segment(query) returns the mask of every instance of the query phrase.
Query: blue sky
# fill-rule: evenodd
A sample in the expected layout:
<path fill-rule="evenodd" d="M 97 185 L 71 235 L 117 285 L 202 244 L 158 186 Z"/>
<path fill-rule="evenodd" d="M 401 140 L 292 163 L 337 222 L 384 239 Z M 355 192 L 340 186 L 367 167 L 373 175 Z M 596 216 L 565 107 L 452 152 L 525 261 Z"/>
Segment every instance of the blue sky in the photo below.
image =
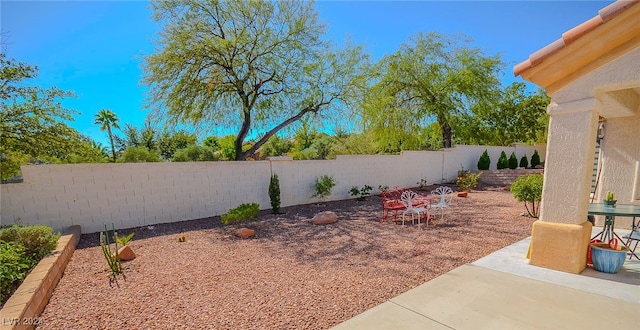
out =
<path fill-rule="evenodd" d="M 93 122 L 94 113 L 103 108 L 109 108 L 118 115 L 122 127 L 127 122 L 141 127 L 148 113 L 143 109 L 147 91 L 140 85 L 142 56 L 153 53 L 153 38 L 157 37 L 159 27 L 153 22 L 147 1 L 3 1 L 0 5 L 0 24 L 8 56 L 39 67 L 39 77 L 31 83 L 43 87 L 55 86 L 76 92 L 77 98 L 63 100 L 62 105 L 81 112 L 70 125 L 106 146 L 107 137 Z M 363 44 L 375 60 L 398 49 L 399 45 L 418 32 L 436 31 L 449 35 L 464 34 L 474 39 L 473 45 L 484 49 L 486 54 L 502 54 L 502 59 L 508 64 L 502 78 L 505 85 L 522 79 L 513 77 L 512 69 L 514 65 L 528 58 L 530 54 L 561 37 L 562 33 L 597 15 L 598 11 L 614 1 L 317 1 L 320 20 L 328 26 L 327 37 L 340 44 L 348 37 L 353 43 Z"/>

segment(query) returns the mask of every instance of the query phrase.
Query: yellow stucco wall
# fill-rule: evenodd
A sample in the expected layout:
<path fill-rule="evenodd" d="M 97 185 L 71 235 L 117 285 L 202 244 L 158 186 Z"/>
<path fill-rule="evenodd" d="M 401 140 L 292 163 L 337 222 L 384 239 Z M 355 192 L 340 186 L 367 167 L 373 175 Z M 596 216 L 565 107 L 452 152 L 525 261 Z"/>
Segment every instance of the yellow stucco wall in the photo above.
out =
<path fill-rule="evenodd" d="M 540 220 L 533 223 L 531 245 L 530 264 L 547 268 L 573 273 L 581 273 L 586 267 L 588 243 L 589 245 L 592 225 L 588 222 L 579 225 L 571 224 L 563 224 L 540 221 Z"/>

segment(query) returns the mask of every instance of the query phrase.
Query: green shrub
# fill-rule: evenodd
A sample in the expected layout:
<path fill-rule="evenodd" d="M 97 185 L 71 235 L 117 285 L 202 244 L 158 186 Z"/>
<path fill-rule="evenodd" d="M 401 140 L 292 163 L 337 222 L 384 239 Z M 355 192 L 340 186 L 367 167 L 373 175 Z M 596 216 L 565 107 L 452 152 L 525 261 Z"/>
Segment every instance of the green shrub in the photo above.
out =
<path fill-rule="evenodd" d="M 238 207 L 231 209 L 225 214 L 221 215 L 221 220 L 223 224 L 229 224 L 234 222 L 245 221 L 249 220 L 252 221 L 256 221 L 259 213 L 259 203 L 241 203 Z"/>
<path fill-rule="evenodd" d="M 509 168 L 512 169 L 516 169 L 518 166 L 518 161 L 516 156 L 514 152 L 513 151 L 509 158 L 508 163 Z"/>
<path fill-rule="evenodd" d="M 505 169 L 509 167 L 508 159 L 505 152 L 503 151 L 502 151 L 497 163 L 497 168 L 498 170 L 503 169 Z"/>
<path fill-rule="evenodd" d="M 116 236 L 116 242 L 124 246 L 125 245 L 127 245 L 132 239 L 135 233 L 131 232 L 129 235 L 120 237 L 121 236 Z"/>
<path fill-rule="evenodd" d="M 517 200 L 525 203 L 525 207 L 530 217 L 538 218 L 539 205 L 542 197 L 543 181 L 543 175 L 537 174 L 527 175 L 518 177 L 510 187 L 510 191 Z"/>
<path fill-rule="evenodd" d="M 486 148 L 485 150 L 479 159 L 477 164 L 478 170 L 489 170 L 490 164 L 490 158 L 488 154 L 488 150 Z"/>
<path fill-rule="evenodd" d="M 525 154 L 521 159 L 519 165 L 519 167 L 523 168 L 527 168 L 528 166 L 528 160 Z"/>
<path fill-rule="evenodd" d="M 537 151 L 538 150 L 534 150 L 534 154 L 531 157 L 531 167 L 535 168 L 536 166 L 541 164 L 540 157 Z"/>
<path fill-rule="evenodd" d="M 281 203 L 280 194 L 279 179 L 277 174 L 273 174 L 270 179 L 269 188 L 268 190 L 273 214 L 278 214 L 280 211 L 280 207 Z"/>
<path fill-rule="evenodd" d="M 456 183 L 461 191 L 469 192 L 471 189 L 476 187 L 479 181 L 480 175 L 481 177 L 482 172 L 478 173 L 472 173 L 467 170 L 459 171 L 459 175 L 456 181 Z"/>
<path fill-rule="evenodd" d="M 311 197 L 316 197 L 321 200 L 324 200 L 324 198 L 328 197 L 331 193 L 332 188 L 336 185 L 336 183 L 333 177 L 328 175 L 324 175 L 315 179 L 315 183 L 312 188 L 314 192 Z"/>
<path fill-rule="evenodd" d="M 350 190 L 350 195 L 355 197 L 359 201 L 363 201 L 367 198 L 366 197 L 370 195 L 370 193 L 373 188 L 372 187 L 368 185 L 364 185 L 361 189 L 356 186 L 352 186 Z"/>
<path fill-rule="evenodd" d="M 0 305 L 3 305 L 11 296 L 22 282 L 32 268 L 36 265 L 37 261 L 29 257 L 24 248 L 20 243 L 13 241 L 2 241 L 0 244 Z"/>
<path fill-rule="evenodd" d="M 213 148 L 211 148 L 195 145 L 190 145 L 185 148 L 177 150 L 174 154 L 172 160 L 176 162 L 181 162 L 204 161 L 215 161 L 216 157 Z"/>
<path fill-rule="evenodd" d="M 54 233 L 52 228 L 44 225 L 26 226 L 13 225 L 13 226 L 1 229 L 0 232 L 0 240 L 7 242 L 15 242 L 21 245 L 24 249 L 25 254 L 34 260 L 38 261 L 55 249 L 60 235 L 59 233 Z"/>
<path fill-rule="evenodd" d="M 160 162 L 161 160 L 160 155 L 158 151 L 150 151 L 145 147 L 128 147 L 124 152 L 122 157 L 117 161 L 122 162 L 129 163 L 152 162 Z"/>
<path fill-rule="evenodd" d="M 57 247 L 57 242 L 60 235 L 54 233 L 51 227 L 42 225 L 32 226 L 27 226 L 14 225 L 0 229 L 0 293 L 2 304 L 10 297 L 24 279 L 29 272 L 41 259 L 52 251 Z"/>

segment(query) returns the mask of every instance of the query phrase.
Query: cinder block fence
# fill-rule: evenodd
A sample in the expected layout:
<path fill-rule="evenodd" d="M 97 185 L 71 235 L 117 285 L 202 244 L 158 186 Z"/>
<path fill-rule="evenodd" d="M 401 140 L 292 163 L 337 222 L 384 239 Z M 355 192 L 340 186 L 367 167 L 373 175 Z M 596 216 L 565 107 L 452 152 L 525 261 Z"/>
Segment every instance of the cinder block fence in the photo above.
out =
<path fill-rule="evenodd" d="M 526 175 L 535 174 L 543 174 L 543 169 L 526 169 L 511 169 L 493 170 L 483 171 L 479 181 L 484 184 L 498 186 L 510 186 L 518 177 Z"/>
<path fill-rule="evenodd" d="M 268 185 L 272 172 L 279 175 L 282 207 L 315 202 L 311 197 L 311 187 L 317 176 L 333 175 L 337 183 L 328 200 L 352 199 L 348 192 L 351 187 L 369 185 L 377 189 L 378 185 L 412 187 L 423 178 L 432 184 L 454 182 L 461 167 L 475 171 L 480 154 L 487 148 L 494 167 L 501 152 L 515 152 L 518 158 L 524 155 L 531 156 L 536 149 L 541 156 L 545 154 L 545 145 L 512 147 L 459 146 L 438 151 L 409 151 L 396 155 L 344 155 L 331 160 L 294 161 L 288 158 L 277 158 L 265 161 L 228 162 L 156 163 L 42 165 L 22 167 L 24 182 L 1 185 L 0 223 L 5 224 L 15 223 L 49 225 L 59 232 L 73 225 L 80 225 L 84 234 L 103 230 L 104 224 L 114 223 L 117 228 L 126 228 L 210 217 L 222 214 L 242 203 L 259 203 L 262 210 L 270 208 Z"/>

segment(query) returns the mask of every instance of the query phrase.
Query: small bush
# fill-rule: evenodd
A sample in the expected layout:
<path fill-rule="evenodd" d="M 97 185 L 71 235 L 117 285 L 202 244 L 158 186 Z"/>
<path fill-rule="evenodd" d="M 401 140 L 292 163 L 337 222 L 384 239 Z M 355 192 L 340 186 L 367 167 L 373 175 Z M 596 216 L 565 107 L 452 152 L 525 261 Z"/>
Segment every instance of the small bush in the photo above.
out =
<path fill-rule="evenodd" d="M 185 148 L 177 150 L 174 154 L 172 160 L 175 162 L 182 162 L 205 161 L 215 161 L 216 157 L 213 149 L 211 148 L 195 145 L 190 145 Z"/>
<path fill-rule="evenodd" d="M 508 161 L 508 165 L 510 169 L 516 169 L 518 166 L 518 161 L 516 156 L 514 152 L 512 152 Z"/>
<path fill-rule="evenodd" d="M 461 191 L 469 192 L 469 191 L 477 186 L 482 172 L 478 173 L 472 173 L 469 171 L 461 170 L 463 171 L 459 171 L 459 175 L 456 181 L 456 183 Z"/>
<path fill-rule="evenodd" d="M 477 166 L 479 171 L 480 170 L 489 170 L 490 164 L 490 158 L 488 154 L 488 150 L 486 148 L 485 150 L 478 161 Z"/>
<path fill-rule="evenodd" d="M 5 228 L 0 230 L 0 240 L 7 242 L 16 242 L 24 247 L 24 253 L 28 255 L 31 258 L 38 261 L 55 249 L 60 235 L 59 233 L 54 233 L 52 228 L 44 225 L 26 226 L 13 225 L 13 226 Z"/>
<path fill-rule="evenodd" d="M 370 193 L 373 188 L 372 187 L 368 185 L 364 185 L 361 189 L 356 186 L 352 186 L 349 192 L 350 192 L 351 196 L 355 196 L 358 201 L 363 201 L 367 198 L 366 197 L 370 195 Z"/>
<path fill-rule="evenodd" d="M 535 168 L 537 166 L 541 164 L 540 157 L 537 151 L 538 150 L 534 150 L 534 154 L 531 157 L 531 167 Z"/>
<path fill-rule="evenodd" d="M 513 196 L 519 201 L 525 203 L 525 207 L 530 217 L 538 218 L 539 205 L 542 197 L 543 181 L 543 175 L 537 174 L 532 174 L 518 177 L 511 186 L 510 190 Z"/>
<path fill-rule="evenodd" d="M 9 242 L 3 241 L 0 244 L 0 306 L 4 304 L 11 296 L 19 286 L 27 275 L 30 270 L 35 266 L 37 262 L 26 254 L 23 246 L 17 242 L 13 241 Z"/>
<path fill-rule="evenodd" d="M 122 162 L 129 163 L 152 162 L 160 162 L 161 158 L 159 152 L 154 150 L 155 151 L 151 151 L 144 147 L 128 147 L 124 152 L 122 157 L 117 161 Z"/>
<path fill-rule="evenodd" d="M 315 183 L 312 187 L 314 194 L 310 197 L 316 197 L 321 200 L 323 200 L 331 194 L 331 190 L 336 184 L 335 180 L 332 176 L 324 175 L 315 179 Z"/>
<path fill-rule="evenodd" d="M 32 226 L 27 226 L 14 225 L 0 229 L 0 299 L 3 305 L 22 282 L 32 268 L 45 256 L 56 248 L 59 234 L 54 234 L 51 227 L 42 225 Z"/>
<path fill-rule="evenodd" d="M 132 239 L 135 233 L 133 232 L 128 235 L 120 237 L 121 236 L 116 236 L 116 240 L 118 244 L 124 245 L 128 245 L 128 244 Z"/>
<path fill-rule="evenodd" d="M 279 179 L 277 174 L 273 174 L 271 177 L 268 190 L 273 214 L 278 214 L 280 211 L 280 207 L 281 203 L 280 194 Z"/>
<path fill-rule="evenodd" d="M 221 215 L 221 220 L 223 224 L 229 224 L 234 222 L 247 221 L 253 221 L 257 220 L 259 212 L 259 203 L 242 203 L 238 207 L 231 209 L 225 214 Z"/>
<path fill-rule="evenodd" d="M 505 169 L 509 167 L 508 159 L 505 152 L 503 151 L 502 151 L 497 163 L 497 168 L 498 170 L 503 169 Z"/>
<path fill-rule="evenodd" d="M 528 160 L 525 154 L 521 159 L 519 165 L 519 167 L 523 168 L 527 168 L 528 166 Z"/>

